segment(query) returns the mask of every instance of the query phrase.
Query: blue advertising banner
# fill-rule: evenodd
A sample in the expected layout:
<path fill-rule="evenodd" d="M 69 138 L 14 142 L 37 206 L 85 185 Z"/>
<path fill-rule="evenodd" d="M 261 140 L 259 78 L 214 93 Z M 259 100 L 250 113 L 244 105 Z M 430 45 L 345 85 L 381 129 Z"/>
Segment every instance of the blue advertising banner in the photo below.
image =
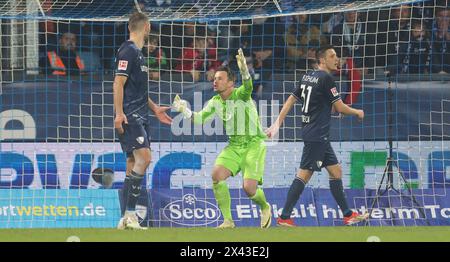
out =
<path fill-rule="evenodd" d="M 28 190 L 2 189 L 0 192 L 0 228 L 108 228 L 115 227 L 120 218 L 120 204 L 117 190 L 104 190 L 100 189 L 92 190 L 59 190 L 55 189 L 39 190 Z"/>
<path fill-rule="evenodd" d="M 91 178 L 91 171 L 98 167 L 108 168 L 114 171 L 115 176 L 113 186 L 114 190 L 122 188 L 126 169 L 126 156 L 122 151 L 119 143 L 10 143 L 2 142 L 0 150 L 0 189 L 93 189 L 101 186 Z M 213 169 L 215 160 L 227 143 L 162 143 L 152 142 L 152 161 L 143 182 L 146 187 L 157 189 L 166 188 L 179 189 L 188 187 L 205 188 L 211 187 L 210 175 Z M 395 143 L 393 158 L 398 160 L 398 169 L 413 188 L 441 188 L 450 187 L 450 141 L 404 141 Z M 375 189 L 381 179 L 388 154 L 387 142 L 331 142 L 342 167 L 344 189 Z M 282 142 L 268 145 L 265 163 L 264 188 L 280 188 L 289 187 L 299 165 L 304 144 L 300 142 Z M 325 169 L 313 176 L 308 185 L 315 188 L 328 188 L 329 184 L 328 174 Z M 242 188 L 242 176 L 236 176 L 227 180 L 231 188 Z M 398 181 L 394 181 L 397 188 Z"/>
<path fill-rule="evenodd" d="M 430 190 L 414 190 L 413 194 L 418 204 L 413 203 L 413 199 L 407 190 L 391 191 L 381 196 L 374 206 L 369 223 L 372 226 L 377 226 L 450 225 L 450 189 L 443 189 L 438 192 Z M 155 189 L 148 192 L 152 197 L 154 217 L 154 226 L 179 227 L 214 227 L 220 224 L 223 220 L 212 190 L 198 189 L 185 189 L 180 190 L 170 189 Z M 315 189 L 308 187 L 303 193 L 300 199 L 294 208 L 292 216 L 297 224 L 303 226 L 343 226 L 343 216 L 329 190 L 325 189 Z M 259 226 L 259 208 L 247 198 L 242 190 L 238 189 L 230 189 L 232 213 L 236 226 Z M 372 205 L 375 199 L 376 190 L 346 190 L 349 206 L 359 212 L 366 212 Z M 288 190 L 288 188 L 265 188 L 266 197 L 273 209 L 273 226 L 284 204 Z"/>

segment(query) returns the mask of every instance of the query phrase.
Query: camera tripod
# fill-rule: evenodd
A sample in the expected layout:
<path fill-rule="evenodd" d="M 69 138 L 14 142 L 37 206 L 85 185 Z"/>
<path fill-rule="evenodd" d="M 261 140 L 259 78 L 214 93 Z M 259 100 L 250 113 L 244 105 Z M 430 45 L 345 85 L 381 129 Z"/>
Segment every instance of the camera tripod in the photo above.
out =
<path fill-rule="evenodd" d="M 396 193 L 401 197 L 402 197 L 400 190 L 394 187 L 394 165 L 401 179 L 405 185 L 414 206 L 418 207 L 418 211 L 423 218 L 426 218 L 424 208 L 420 205 L 415 196 L 410 185 L 407 181 L 403 173 L 399 167 L 397 160 L 393 156 L 393 134 L 392 136 L 393 121 L 392 117 L 393 111 L 393 91 L 391 87 L 392 83 L 389 71 L 385 71 L 385 75 L 388 81 L 388 112 L 387 110 L 388 118 L 388 143 L 389 151 L 382 177 L 379 185 L 376 192 L 375 197 L 371 205 L 369 213 L 369 220 L 372 214 L 376 203 L 378 203 L 381 196 L 392 191 Z M 394 219 L 394 215 L 391 206 L 391 202 L 388 200 L 389 206 L 390 217 Z M 381 188 L 385 182 L 385 188 L 383 189 Z M 366 225 L 370 222 L 366 221 Z M 429 225 L 428 221 L 425 222 Z"/>

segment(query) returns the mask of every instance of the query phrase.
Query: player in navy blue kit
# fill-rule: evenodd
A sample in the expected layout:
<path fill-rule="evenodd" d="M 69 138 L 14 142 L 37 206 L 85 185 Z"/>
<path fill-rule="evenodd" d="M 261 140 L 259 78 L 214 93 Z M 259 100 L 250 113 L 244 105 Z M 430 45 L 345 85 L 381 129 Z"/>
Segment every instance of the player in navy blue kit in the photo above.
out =
<path fill-rule="evenodd" d="M 334 198 L 338 204 L 344 215 L 344 225 L 350 225 L 362 221 L 368 218 L 368 214 L 359 214 L 349 209 L 343 188 L 342 179 L 342 171 L 329 140 L 329 133 L 332 110 L 347 115 L 356 115 L 361 122 L 364 116 L 363 110 L 354 109 L 343 103 L 337 89 L 331 73 L 337 70 L 339 60 L 332 46 L 323 46 L 317 53 L 318 69 L 307 73 L 302 78 L 300 84 L 284 104 L 279 116 L 275 122 L 266 132 L 269 137 L 273 137 L 277 133 L 287 114 L 296 101 L 302 101 L 302 135 L 304 142 L 304 147 L 301 161 L 300 168 L 289 190 L 286 202 L 281 215 L 277 220 L 277 224 L 283 226 L 295 226 L 294 221 L 290 217 L 293 209 L 306 185 L 315 171 L 319 171 L 325 166 L 330 176 L 330 189 Z"/>
<path fill-rule="evenodd" d="M 127 155 L 126 172 L 126 176 L 123 189 L 126 208 L 125 214 L 119 222 L 118 229 L 146 229 L 145 227 L 141 227 L 138 221 L 135 210 L 136 204 L 140 194 L 141 184 L 147 168 L 151 162 L 150 139 L 150 108 L 161 123 L 171 124 L 172 119 L 165 113 L 170 107 L 161 107 L 155 104 L 148 96 L 148 71 L 144 57 L 141 51 L 150 32 L 150 26 L 149 19 L 145 14 L 136 12 L 130 16 L 128 28 L 130 32 L 130 39 L 122 44 L 118 51 L 116 58 L 116 69 L 113 87 L 114 93 L 114 102 L 115 114 L 114 125 L 119 137 L 120 142 L 122 149 Z"/>

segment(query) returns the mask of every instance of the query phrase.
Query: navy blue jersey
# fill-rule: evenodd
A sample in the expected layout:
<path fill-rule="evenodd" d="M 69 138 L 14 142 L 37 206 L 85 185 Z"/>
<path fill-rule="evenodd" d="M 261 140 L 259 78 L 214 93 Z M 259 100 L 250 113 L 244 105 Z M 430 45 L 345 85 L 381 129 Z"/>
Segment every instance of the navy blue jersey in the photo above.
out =
<path fill-rule="evenodd" d="M 304 141 L 328 141 L 331 117 L 332 104 L 341 99 L 332 76 L 328 72 L 317 70 L 319 71 L 311 71 L 305 74 L 302 78 L 299 85 L 292 94 L 294 96 L 303 103 L 302 110 L 302 136 Z"/>
<path fill-rule="evenodd" d="M 149 115 L 145 112 L 148 111 L 148 70 L 145 64 L 144 57 L 141 50 L 131 41 L 127 41 L 122 44 L 117 53 L 116 58 L 116 66 L 115 75 L 123 75 L 128 77 L 124 87 L 123 109 L 125 114 L 128 116 L 138 111 L 142 115 Z"/>

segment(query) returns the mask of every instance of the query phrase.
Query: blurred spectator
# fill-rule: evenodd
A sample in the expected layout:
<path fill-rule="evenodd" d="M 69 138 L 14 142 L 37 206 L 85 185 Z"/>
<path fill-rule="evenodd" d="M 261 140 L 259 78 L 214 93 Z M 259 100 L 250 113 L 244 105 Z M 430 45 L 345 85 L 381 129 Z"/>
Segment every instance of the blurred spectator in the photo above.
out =
<path fill-rule="evenodd" d="M 259 68 L 273 63 L 279 56 L 279 50 L 282 46 L 283 41 L 278 33 L 282 32 L 280 25 L 277 22 L 275 18 L 256 18 L 251 28 L 252 30 L 252 41 L 251 46 L 253 53 L 255 61 L 255 68 Z M 266 67 L 269 68 L 275 68 L 273 67 Z"/>
<path fill-rule="evenodd" d="M 352 11 L 344 13 L 344 20 L 342 24 L 339 24 L 333 29 L 331 37 L 331 43 L 335 48 L 337 54 L 341 62 L 340 67 L 350 83 L 349 91 L 347 89 L 348 95 L 342 97 L 345 103 L 350 105 L 357 101 L 360 92 L 361 94 L 363 74 L 367 73 L 368 69 L 366 66 L 365 55 L 366 57 L 366 27 L 364 22 L 360 18 L 360 14 L 355 11 Z"/>
<path fill-rule="evenodd" d="M 344 13 L 344 22 L 338 25 L 333 29 L 331 39 L 331 44 L 334 46 L 338 56 L 342 58 L 352 58 L 354 63 L 354 68 L 363 69 L 365 64 L 364 65 L 365 49 L 365 37 L 366 33 L 364 24 L 358 20 L 358 13 L 354 11 Z"/>
<path fill-rule="evenodd" d="M 382 73 L 386 70 L 387 60 L 387 41 L 389 18 L 390 14 L 389 10 L 372 10 L 368 12 L 367 29 L 367 39 L 366 39 L 369 43 L 373 43 L 374 47 L 372 50 L 375 52 L 375 65 L 378 70 L 377 74 Z"/>
<path fill-rule="evenodd" d="M 296 15 L 295 18 L 294 23 L 289 26 L 285 35 L 286 49 L 287 58 L 286 61 L 286 65 L 288 69 L 307 69 L 307 63 L 308 57 L 316 57 L 314 56 L 308 55 L 308 52 L 315 52 L 315 49 L 319 47 L 320 45 L 324 45 L 328 42 L 325 36 L 321 34 L 320 30 L 317 26 L 310 23 L 309 15 Z"/>
<path fill-rule="evenodd" d="M 407 5 L 403 5 L 396 8 L 392 8 L 391 11 L 388 27 L 387 52 L 387 64 L 386 66 L 387 70 L 394 74 L 398 73 L 399 65 L 403 63 L 399 55 L 399 50 L 406 50 L 408 45 L 411 29 L 411 25 L 410 21 L 411 15 L 411 7 Z"/>
<path fill-rule="evenodd" d="M 400 69 L 401 73 L 412 73 L 416 74 L 429 73 L 430 71 L 429 65 L 430 65 L 431 44 L 429 39 L 427 35 L 423 24 L 421 20 L 416 20 L 412 23 L 411 30 L 410 41 L 406 46 L 406 50 L 399 50 L 399 55 L 402 62 Z"/>
<path fill-rule="evenodd" d="M 216 43 L 217 33 L 216 31 L 212 30 L 207 30 L 206 47 L 206 61 L 205 70 L 207 70 L 206 76 L 208 81 L 212 81 L 214 78 L 215 70 L 221 66 L 222 64 L 218 56 L 218 52 Z"/>
<path fill-rule="evenodd" d="M 252 35 L 251 28 L 252 20 L 242 20 L 242 21 L 239 28 L 241 37 L 240 38 L 240 46 L 243 50 L 245 56 L 246 55 L 247 56 L 247 60 L 249 60 L 248 58 L 252 56 L 252 48 L 251 50 L 252 44 Z"/>
<path fill-rule="evenodd" d="M 245 35 L 243 41 L 249 41 L 246 47 L 250 48 L 251 52 L 247 52 L 244 50 L 245 55 L 252 55 L 252 64 L 255 72 L 254 77 L 254 90 L 259 94 L 261 94 L 263 87 L 263 83 L 270 80 L 273 72 L 276 70 L 282 71 L 284 63 L 284 43 L 283 39 L 284 33 L 284 25 L 276 18 L 272 17 L 270 18 L 262 16 L 264 11 L 263 9 L 259 8 L 254 12 L 262 17 L 258 18 L 254 18 L 253 23 Z"/>
<path fill-rule="evenodd" d="M 221 21 L 218 26 L 217 35 L 218 61 L 219 60 L 228 65 L 231 66 L 233 65 L 232 61 L 234 61 L 236 55 L 234 51 L 239 49 L 240 40 L 241 24 L 241 20 L 234 20 L 230 21 Z"/>
<path fill-rule="evenodd" d="M 300 22 L 302 20 L 301 17 L 299 23 L 295 23 L 290 25 L 287 29 L 285 36 L 287 61 L 286 60 L 286 65 L 287 69 L 295 70 L 297 66 L 297 61 L 305 55 L 306 51 L 306 47 L 301 44 L 301 37 L 305 34 L 308 29 L 307 24 Z M 298 17 L 300 16 L 295 16 Z"/>
<path fill-rule="evenodd" d="M 101 59 L 97 53 L 96 52 L 88 51 L 80 51 L 77 53 L 83 63 L 85 67 L 82 73 L 87 72 L 97 72 L 102 70 L 102 64 Z"/>
<path fill-rule="evenodd" d="M 183 30 L 182 35 L 183 39 L 182 40 L 182 46 L 185 47 L 190 46 L 193 41 L 194 37 L 199 36 L 205 36 L 205 28 L 204 24 L 200 24 L 198 25 L 197 26 L 195 22 L 185 22 L 183 26 Z"/>
<path fill-rule="evenodd" d="M 105 28 L 109 25 L 97 23 L 92 22 L 82 21 L 80 24 L 80 28 L 78 37 L 77 46 L 78 47 L 77 52 L 78 55 L 84 63 L 85 66 L 84 71 L 89 72 L 99 72 L 102 68 L 102 62 L 100 56 L 106 47 L 103 41 L 104 37 L 99 32 L 105 31 Z"/>
<path fill-rule="evenodd" d="M 195 22 L 174 22 L 167 24 L 161 24 L 161 33 L 165 32 L 165 34 L 161 36 L 161 46 L 170 47 L 168 57 L 173 58 L 180 58 L 183 54 L 185 48 L 192 47 L 193 41 L 195 37 L 199 36 L 205 37 L 205 28 L 204 24 L 198 24 L 197 26 Z M 181 60 L 174 59 L 171 68 L 176 68 L 181 65 Z"/>
<path fill-rule="evenodd" d="M 75 34 L 67 32 L 60 37 L 59 41 L 59 45 L 55 51 L 48 51 L 45 66 L 45 71 L 49 74 L 57 75 L 61 76 L 72 75 L 77 75 L 81 74 L 85 72 L 85 65 L 83 61 L 78 54 L 77 49 L 77 39 Z"/>
<path fill-rule="evenodd" d="M 323 19 L 324 21 L 322 25 L 322 32 L 327 35 L 333 34 L 332 33 L 334 28 L 343 23 L 344 18 L 342 14 L 343 13 L 333 13 L 328 19 L 328 20 Z"/>
<path fill-rule="evenodd" d="M 115 56 L 117 51 L 121 44 L 129 38 L 128 26 L 127 22 L 121 21 L 118 21 L 109 23 L 107 22 L 102 23 L 103 27 L 102 31 L 103 33 L 102 48 L 103 49 L 101 53 L 103 68 L 106 69 L 105 74 L 111 74 L 110 70 L 115 70 Z"/>
<path fill-rule="evenodd" d="M 306 70 L 316 69 L 318 65 L 317 62 L 316 56 L 316 52 L 319 47 L 319 42 L 316 40 L 312 40 L 307 46 L 307 50 L 305 54 L 298 60 L 296 69 L 303 69 L 304 72 L 308 71 Z"/>
<path fill-rule="evenodd" d="M 163 49 L 159 45 L 159 37 L 156 35 L 150 35 L 146 46 L 148 55 L 147 60 L 147 65 L 149 72 L 149 76 L 151 80 L 159 81 L 160 75 L 162 70 L 167 70 L 169 64 L 165 53 Z"/>
<path fill-rule="evenodd" d="M 436 9 L 436 18 L 435 25 L 433 29 L 433 54 L 432 56 L 433 72 L 440 73 L 450 73 L 450 11 L 447 7 L 442 9 Z"/>
<path fill-rule="evenodd" d="M 193 81 L 200 81 L 200 72 L 206 70 L 206 71 L 212 71 L 207 73 L 208 76 L 216 69 L 211 67 L 209 69 L 207 64 L 205 69 L 205 61 L 206 55 L 207 55 L 205 51 L 207 46 L 207 40 L 203 37 L 196 37 L 192 45 L 183 49 L 182 56 L 178 59 L 182 62 L 175 67 L 176 71 L 191 73 Z"/>
<path fill-rule="evenodd" d="M 252 20 L 242 20 L 241 24 L 240 25 L 240 43 L 239 47 L 242 48 L 244 55 L 246 59 L 250 74 L 252 75 L 253 80 L 259 82 L 261 79 L 260 73 L 256 74 L 255 73 L 253 62 L 254 62 L 252 51 L 252 37 L 251 28 Z M 237 49 L 230 52 L 231 60 L 229 61 L 236 61 L 235 60 L 235 54 L 232 52 L 237 50 Z M 236 70 L 238 70 L 236 63 L 232 62 L 228 65 Z"/>

